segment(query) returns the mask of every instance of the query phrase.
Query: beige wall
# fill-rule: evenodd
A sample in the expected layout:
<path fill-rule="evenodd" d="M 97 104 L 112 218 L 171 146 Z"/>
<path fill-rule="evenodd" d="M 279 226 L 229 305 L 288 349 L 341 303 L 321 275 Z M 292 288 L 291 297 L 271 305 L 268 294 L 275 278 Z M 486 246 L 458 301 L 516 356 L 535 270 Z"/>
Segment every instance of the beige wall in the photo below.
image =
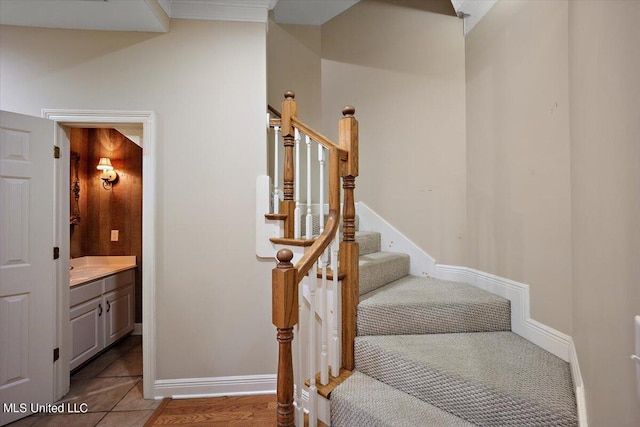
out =
<path fill-rule="evenodd" d="M 566 1 L 499 1 L 466 38 L 467 150 L 467 191 L 468 263 L 470 267 L 529 284 L 530 288 L 532 318 L 568 334 L 572 332 L 571 302 L 572 292 L 571 259 L 571 223 L 568 70 L 568 6 Z"/>
<path fill-rule="evenodd" d="M 170 32 L 165 34 L 61 30 L 12 27 L 2 27 L 0 32 L 0 108 L 39 117 L 42 108 L 150 110 L 157 114 L 156 258 L 157 370 L 159 379 L 269 374 L 276 371 L 275 332 L 271 322 L 270 270 L 273 262 L 259 263 L 255 256 L 255 176 L 266 171 L 264 116 L 266 100 L 266 32 L 264 24 L 172 20 Z"/>
<path fill-rule="evenodd" d="M 322 133 L 321 108 L 321 47 L 320 26 L 278 24 L 270 19 L 267 37 L 267 98 L 270 105 L 280 111 L 285 91 L 290 90 L 294 91 L 298 108 L 299 118 L 305 123 Z M 300 184 L 301 200 L 306 201 L 306 153 L 303 139 L 301 143 Z M 316 180 L 319 175 L 316 150 L 312 148 L 312 175 Z M 269 175 L 273 178 L 273 142 L 270 138 L 269 148 Z M 319 186 L 317 182 L 312 183 L 312 199 L 317 203 L 319 199 Z M 284 162 L 284 151 L 282 147 L 278 150 L 281 168 Z M 282 168 L 279 173 L 282 179 Z"/>
<path fill-rule="evenodd" d="M 634 352 L 633 317 L 640 314 L 640 83 L 640 2 L 620 1 L 572 2 L 569 6 L 571 133 L 572 226 L 573 232 L 573 314 L 574 336 L 588 402 L 590 426 L 636 427 L 640 425 L 640 402 L 637 397 L 634 365 L 629 356 Z"/>
<path fill-rule="evenodd" d="M 278 24 L 270 20 L 267 37 L 267 96 L 269 104 L 280 110 L 284 92 L 292 89 L 296 95 L 300 117 L 305 123 L 317 129 L 321 128 L 321 80 L 320 76 L 321 66 L 321 47 L 320 26 Z"/>
<path fill-rule="evenodd" d="M 356 182 L 356 200 L 364 202 L 439 261 L 448 264 L 464 264 L 465 227 L 466 215 L 464 48 L 462 21 L 455 17 L 431 13 L 420 9 L 422 2 L 364 0 L 322 26 L 322 102 L 323 132 L 334 139 L 337 135 L 337 124 L 343 106 L 350 104 L 356 106 L 356 116 L 360 122 L 360 176 Z"/>

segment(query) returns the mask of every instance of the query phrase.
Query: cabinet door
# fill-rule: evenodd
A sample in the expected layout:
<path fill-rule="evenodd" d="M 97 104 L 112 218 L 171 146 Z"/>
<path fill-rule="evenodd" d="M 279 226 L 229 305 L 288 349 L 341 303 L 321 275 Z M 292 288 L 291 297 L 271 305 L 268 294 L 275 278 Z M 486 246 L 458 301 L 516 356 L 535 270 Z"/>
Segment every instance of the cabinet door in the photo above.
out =
<path fill-rule="evenodd" d="M 103 300 L 106 308 L 105 313 L 105 346 L 109 345 L 128 333 L 134 329 L 134 286 L 128 286 L 108 293 L 103 296 Z"/>
<path fill-rule="evenodd" d="M 104 307 L 102 303 L 102 298 L 97 298 L 70 308 L 71 352 L 70 370 L 74 369 L 102 350 L 104 346 L 103 323 Z"/>

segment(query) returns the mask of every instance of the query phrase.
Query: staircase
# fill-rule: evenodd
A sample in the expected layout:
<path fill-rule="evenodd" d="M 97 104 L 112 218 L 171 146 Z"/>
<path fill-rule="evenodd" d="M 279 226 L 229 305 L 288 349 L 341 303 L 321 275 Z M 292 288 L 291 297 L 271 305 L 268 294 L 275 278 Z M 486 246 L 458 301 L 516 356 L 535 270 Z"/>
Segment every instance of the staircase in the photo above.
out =
<path fill-rule="evenodd" d="M 272 322 L 276 326 L 278 346 L 277 405 L 277 426 L 304 426 L 307 411 L 309 427 L 330 421 L 331 426 L 365 427 L 402 426 L 578 426 L 578 417 L 570 364 L 512 332 L 510 301 L 467 284 L 411 275 L 411 260 L 409 254 L 381 251 L 381 234 L 374 231 L 359 231 L 353 194 L 358 170 L 358 124 L 353 106 L 344 107 L 338 126 L 339 140 L 336 144 L 298 120 L 294 92 L 287 91 L 282 106 L 282 115 L 271 109 L 277 117 L 268 121 L 274 132 L 274 158 L 276 171 L 281 132 L 284 150 L 282 187 L 275 172 L 272 194 L 262 179 L 257 186 L 258 207 L 273 208 L 257 221 L 256 236 L 268 236 L 269 245 L 257 247 L 257 253 L 272 257 L 275 250 L 278 264 L 272 271 Z M 320 183 L 318 215 L 312 214 L 311 184 Z M 317 152 L 320 176 L 317 180 L 310 176 L 312 152 Z M 300 155 L 303 137 L 306 142 L 306 180 L 298 175 L 304 163 Z M 306 183 L 306 201 L 299 193 Z M 323 198 L 327 187 L 329 212 Z"/>
<path fill-rule="evenodd" d="M 332 426 L 577 426 L 576 404 L 569 364 L 510 331 L 510 301 L 465 284 L 409 275 L 409 255 L 380 251 L 380 234 L 375 232 L 356 232 L 356 239 L 360 244 L 360 302 L 357 308 L 357 336 L 355 340 L 355 372 L 329 395 Z"/>

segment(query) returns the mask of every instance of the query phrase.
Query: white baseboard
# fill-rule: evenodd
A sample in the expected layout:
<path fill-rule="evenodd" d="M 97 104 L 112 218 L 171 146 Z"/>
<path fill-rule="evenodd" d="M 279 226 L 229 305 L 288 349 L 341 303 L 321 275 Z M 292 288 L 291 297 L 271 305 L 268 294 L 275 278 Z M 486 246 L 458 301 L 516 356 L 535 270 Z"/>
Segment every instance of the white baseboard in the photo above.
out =
<path fill-rule="evenodd" d="M 570 337 L 563 333 L 530 318 L 530 309 L 529 286 L 525 284 L 466 267 L 443 265 L 437 264 L 433 277 L 441 279 L 463 282 L 510 300 L 511 304 L 511 323 L 512 331 L 533 343 L 568 362 L 569 358 L 569 347 Z"/>
<path fill-rule="evenodd" d="M 221 377 L 199 378 L 180 379 L 156 380 L 154 384 L 155 398 L 170 397 L 174 399 L 189 398 L 212 397 L 245 395 L 268 394 L 275 394 L 276 390 L 277 378 L 275 374 L 270 374 L 266 375 L 235 376 Z"/>
<path fill-rule="evenodd" d="M 133 335 L 142 335 L 142 323 L 136 323 L 134 324 L 134 328 L 132 334 Z"/>
<path fill-rule="evenodd" d="M 381 246 L 383 251 L 402 252 L 407 253 L 410 257 L 410 274 L 418 276 L 432 276 L 434 272 L 436 263 L 435 259 L 428 254 L 390 224 L 369 207 L 362 202 L 356 202 L 356 211 L 359 218 L 359 229 L 363 231 L 376 231 L 381 233 Z"/>
<path fill-rule="evenodd" d="M 588 427 L 586 404 L 586 400 L 584 386 L 579 365 L 577 353 L 573 339 L 570 339 L 569 350 L 571 370 L 574 383 L 576 400 L 577 405 L 579 426 L 582 427 Z"/>

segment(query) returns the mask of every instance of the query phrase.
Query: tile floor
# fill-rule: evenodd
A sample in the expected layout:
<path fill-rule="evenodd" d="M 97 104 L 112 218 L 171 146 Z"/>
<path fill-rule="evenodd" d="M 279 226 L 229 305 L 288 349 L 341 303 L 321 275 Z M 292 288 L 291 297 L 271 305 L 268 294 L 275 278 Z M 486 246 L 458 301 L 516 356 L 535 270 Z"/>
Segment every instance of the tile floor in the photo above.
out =
<path fill-rule="evenodd" d="M 59 401 L 67 403 L 87 403 L 88 412 L 83 414 L 57 414 L 47 415 L 37 414 L 12 423 L 9 427 L 27 427 L 57 426 L 72 427 L 143 426 L 161 400 L 144 400 L 143 395 L 142 368 L 142 336 L 129 336 L 121 341 L 70 377 L 70 392 Z"/>

